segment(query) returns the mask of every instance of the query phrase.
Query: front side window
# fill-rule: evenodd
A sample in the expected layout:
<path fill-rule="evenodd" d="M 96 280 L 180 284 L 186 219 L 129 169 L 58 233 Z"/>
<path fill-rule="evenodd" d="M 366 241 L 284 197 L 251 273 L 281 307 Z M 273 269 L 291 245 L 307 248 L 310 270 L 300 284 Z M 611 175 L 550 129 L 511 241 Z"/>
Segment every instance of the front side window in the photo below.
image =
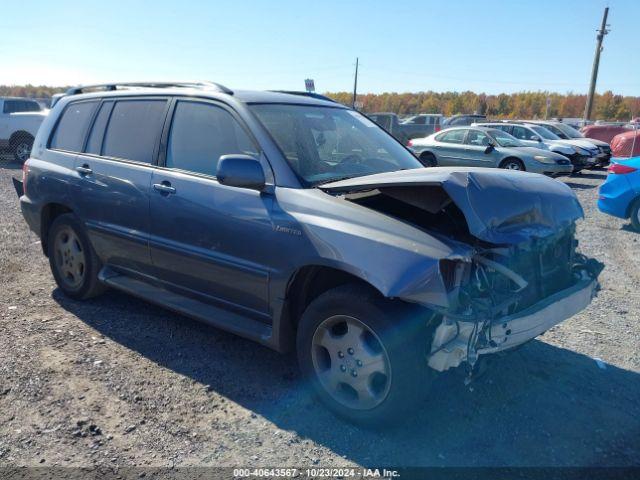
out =
<path fill-rule="evenodd" d="M 55 149 L 73 152 L 79 152 L 82 150 L 85 134 L 91 118 L 98 101 L 91 101 L 89 102 L 78 102 L 70 103 L 65 109 L 57 125 L 50 142 L 50 148 Z"/>
<path fill-rule="evenodd" d="M 494 139 L 499 146 L 506 147 L 521 147 L 524 145 L 516 139 L 516 138 L 509 134 L 501 130 L 497 129 L 493 129 L 488 132 Z"/>
<path fill-rule="evenodd" d="M 479 146 L 488 146 L 490 142 L 489 136 L 485 133 L 481 131 L 477 130 L 470 130 L 465 143 L 470 145 Z"/>
<path fill-rule="evenodd" d="M 152 163 L 154 148 L 161 131 L 166 103 L 165 99 L 150 99 L 148 100 L 125 100 L 116 102 L 110 117 L 103 144 L 103 155 L 105 156 L 147 163 Z"/>
<path fill-rule="evenodd" d="M 357 112 L 342 108 L 285 104 L 253 104 L 252 110 L 271 135 L 293 169 L 304 182 L 311 186 L 336 180 L 405 169 L 422 168 L 420 162 L 400 144 L 371 121 Z"/>
<path fill-rule="evenodd" d="M 520 140 L 532 140 L 537 136 L 535 132 L 526 128 L 519 126 L 513 126 L 512 135 L 516 138 Z"/>
<path fill-rule="evenodd" d="M 464 137 L 467 130 L 463 129 L 454 130 L 448 131 L 436 137 L 436 140 L 441 142 L 448 143 L 459 144 L 463 143 Z"/>
<path fill-rule="evenodd" d="M 547 129 L 543 127 L 539 126 L 534 126 L 530 128 L 536 133 L 534 135 L 538 134 L 537 135 L 544 139 L 551 140 L 559 140 L 560 138 L 556 135 Z"/>
<path fill-rule="evenodd" d="M 258 156 L 258 150 L 246 132 L 231 114 L 222 108 L 210 104 L 186 101 L 179 101 L 176 106 L 168 140 L 166 160 L 166 167 L 179 169 L 191 172 L 215 176 L 220 156 L 231 154 L 242 154 Z"/>

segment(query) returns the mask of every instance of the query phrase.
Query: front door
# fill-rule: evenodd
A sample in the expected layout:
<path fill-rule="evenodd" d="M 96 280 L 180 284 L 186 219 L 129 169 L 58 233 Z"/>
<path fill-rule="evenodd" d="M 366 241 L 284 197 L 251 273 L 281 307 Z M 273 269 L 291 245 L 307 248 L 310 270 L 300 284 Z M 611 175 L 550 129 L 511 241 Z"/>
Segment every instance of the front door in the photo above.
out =
<path fill-rule="evenodd" d="M 170 125 L 165 134 L 166 150 L 162 167 L 153 172 L 151 196 L 151 255 L 156 277 L 186 294 L 192 294 L 203 300 L 219 306 L 240 309 L 250 314 L 266 317 L 269 311 L 268 298 L 269 269 L 266 263 L 269 256 L 264 250 L 274 241 L 269 237 L 275 235 L 271 223 L 272 196 L 253 190 L 221 185 L 216 179 L 217 163 L 221 155 L 238 153 L 259 156 L 259 149 L 233 113 L 224 106 L 213 102 L 186 100 L 178 100 L 175 104 Z"/>
<path fill-rule="evenodd" d="M 465 144 L 464 165 L 479 167 L 496 167 L 498 154 L 494 148 L 487 151 L 487 148 L 492 141 L 492 140 L 487 133 L 480 130 L 470 129 L 465 140 Z"/>

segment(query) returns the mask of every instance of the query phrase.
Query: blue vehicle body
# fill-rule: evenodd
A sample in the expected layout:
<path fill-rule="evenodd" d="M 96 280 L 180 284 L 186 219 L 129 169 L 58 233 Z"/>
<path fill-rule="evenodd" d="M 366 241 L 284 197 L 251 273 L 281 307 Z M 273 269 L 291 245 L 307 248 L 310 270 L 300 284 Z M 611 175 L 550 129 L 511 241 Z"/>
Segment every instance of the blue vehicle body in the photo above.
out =
<path fill-rule="evenodd" d="M 66 96 L 59 100 L 41 127 L 26 165 L 27 178 L 20 200 L 25 221 L 40 237 L 46 254 L 51 219 L 70 212 L 79 220 L 101 264 L 99 280 L 103 283 L 283 351 L 292 347 L 297 322 L 309 302 L 330 287 L 356 279 L 386 298 L 419 305 L 426 312 L 438 311 L 470 322 L 491 319 L 462 309 L 458 295 L 474 279 L 473 271 L 484 266 L 518 284 L 517 298 L 510 290 L 493 319 L 495 328 L 503 328 L 505 314 L 514 324 L 500 346 L 479 337 L 462 341 L 464 355 L 451 354 L 437 364 L 441 371 L 463 360 L 469 345 L 487 354 L 523 343 L 587 306 L 597 289 L 599 268 L 575 251 L 575 224 L 584 214 L 572 190 L 564 184 L 538 174 L 470 168 L 421 168 L 415 157 L 366 118 L 325 98 L 274 92 L 235 92 L 182 88 L 153 88 L 146 90 L 119 90 Z M 328 182 L 315 188 L 304 184 L 270 131 L 251 108 L 257 104 L 305 106 L 349 111 L 348 115 L 387 138 L 409 158 L 413 167 Z M 173 168 L 167 163 L 167 138 L 177 104 L 182 101 L 215 105 L 231 115 L 251 137 L 259 151 L 252 160 L 264 173 L 264 183 L 259 189 L 225 185 L 221 177 Z M 106 144 L 107 128 L 100 126 L 100 108 L 141 98 L 166 101 L 165 119 L 154 138 L 152 160 L 147 163 L 93 153 L 88 148 L 95 129 L 99 146 Z M 51 140 L 65 108 L 91 101 L 99 103 L 76 152 L 52 148 Z"/>
<path fill-rule="evenodd" d="M 640 197 L 640 157 L 635 157 L 631 158 L 611 158 L 611 164 L 619 164 L 637 169 L 636 171 L 622 174 L 609 173 L 606 180 L 600 187 L 598 205 L 599 210 L 610 215 L 624 219 L 630 218 L 634 204 Z"/>

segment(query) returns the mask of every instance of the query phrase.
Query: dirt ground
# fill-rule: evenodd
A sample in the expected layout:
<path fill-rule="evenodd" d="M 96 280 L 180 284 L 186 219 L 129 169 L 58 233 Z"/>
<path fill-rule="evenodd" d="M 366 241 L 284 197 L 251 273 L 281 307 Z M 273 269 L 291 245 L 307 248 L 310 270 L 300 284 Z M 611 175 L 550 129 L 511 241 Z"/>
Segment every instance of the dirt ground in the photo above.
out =
<path fill-rule="evenodd" d="M 10 179 L 21 174 L 19 167 L 0 160 L 0 466 L 194 466 L 252 466 L 256 467 L 380 465 L 403 466 L 627 466 L 640 464 L 640 238 L 624 222 L 600 213 L 596 208 L 597 190 L 606 172 L 589 172 L 565 179 L 579 197 L 587 215 L 578 228 L 581 250 L 607 264 L 601 278 L 602 290 L 589 308 L 511 354 L 496 360 L 484 376 L 466 387 L 458 374 L 441 377 L 432 395 L 406 426 L 380 432 L 359 429 L 336 419 L 310 396 L 298 375 L 294 359 L 114 291 L 84 303 L 65 298 L 55 285 L 36 236 L 26 229 Z"/>

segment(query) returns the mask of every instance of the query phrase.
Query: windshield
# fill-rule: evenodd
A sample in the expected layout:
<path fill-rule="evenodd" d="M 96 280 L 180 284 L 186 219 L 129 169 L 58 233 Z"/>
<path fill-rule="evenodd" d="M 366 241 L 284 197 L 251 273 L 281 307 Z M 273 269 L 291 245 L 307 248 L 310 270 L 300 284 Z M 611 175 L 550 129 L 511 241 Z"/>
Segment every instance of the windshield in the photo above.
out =
<path fill-rule="evenodd" d="M 566 124 L 558 123 L 560 124 L 555 124 L 555 127 L 562 131 L 566 135 L 570 138 L 582 138 L 584 137 L 581 132 L 570 126 Z"/>
<path fill-rule="evenodd" d="M 531 129 L 533 130 L 544 139 L 551 140 L 558 140 L 561 138 L 556 135 L 547 129 L 543 127 L 539 126 L 532 126 Z"/>
<path fill-rule="evenodd" d="M 493 129 L 488 131 L 488 132 L 495 140 L 498 145 L 502 147 L 520 147 L 525 146 L 520 142 L 516 138 L 504 131 L 496 129 Z"/>
<path fill-rule="evenodd" d="M 337 180 L 385 172 L 408 169 L 421 168 L 420 162 L 406 149 L 374 123 L 357 112 L 341 108 L 280 104 L 255 104 L 250 107 L 269 132 L 298 176 L 308 185 L 312 186 Z"/>

